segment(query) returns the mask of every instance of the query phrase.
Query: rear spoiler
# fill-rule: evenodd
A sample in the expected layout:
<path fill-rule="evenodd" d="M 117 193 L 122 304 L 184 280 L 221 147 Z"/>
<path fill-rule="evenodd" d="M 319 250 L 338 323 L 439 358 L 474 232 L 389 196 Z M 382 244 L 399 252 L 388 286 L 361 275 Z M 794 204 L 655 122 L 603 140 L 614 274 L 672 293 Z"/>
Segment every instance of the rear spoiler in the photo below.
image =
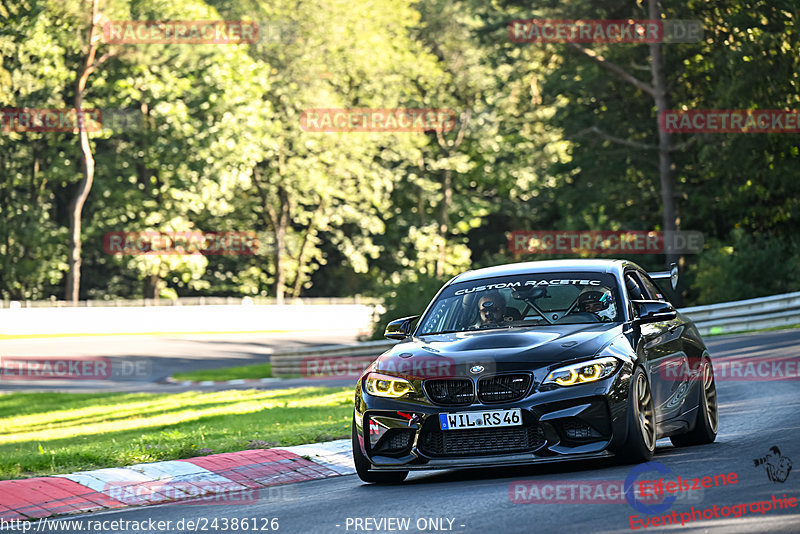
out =
<path fill-rule="evenodd" d="M 651 278 L 655 280 L 670 280 L 671 286 L 674 291 L 677 285 L 678 279 L 678 267 L 676 263 L 671 263 L 669 271 L 653 272 L 648 273 Z"/>

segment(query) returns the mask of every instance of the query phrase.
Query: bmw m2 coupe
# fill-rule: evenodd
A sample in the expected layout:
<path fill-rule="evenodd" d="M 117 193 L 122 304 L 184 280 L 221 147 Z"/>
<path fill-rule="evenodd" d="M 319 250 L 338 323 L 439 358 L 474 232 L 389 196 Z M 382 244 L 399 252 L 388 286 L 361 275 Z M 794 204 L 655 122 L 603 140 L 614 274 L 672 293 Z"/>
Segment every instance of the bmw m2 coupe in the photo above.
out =
<path fill-rule="evenodd" d="M 651 460 L 658 438 L 669 437 L 676 447 L 714 442 L 718 424 L 716 392 L 711 358 L 694 324 L 672 306 L 654 280 L 677 282 L 677 270 L 648 274 L 634 263 L 620 260 L 570 260 L 518 263 L 465 272 L 446 282 L 422 315 L 395 320 L 386 327 L 386 337 L 400 341 L 371 364 L 357 383 L 352 437 L 355 466 L 362 481 L 377 483 L 401 482 L 411 470 L 496 466 L 611 457 L 626 464 Z"/>

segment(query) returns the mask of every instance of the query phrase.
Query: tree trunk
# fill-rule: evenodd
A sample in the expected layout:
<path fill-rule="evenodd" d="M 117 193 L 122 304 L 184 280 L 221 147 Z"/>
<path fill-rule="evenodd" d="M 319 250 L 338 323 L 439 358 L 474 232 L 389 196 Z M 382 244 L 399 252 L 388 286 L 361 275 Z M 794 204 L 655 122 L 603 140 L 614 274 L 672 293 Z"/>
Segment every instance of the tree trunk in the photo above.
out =
<path fill-rule="evenodd" d="M 649 43 L 652 83 L 648 84 L 640 80 L 593 50 L 585 48 L 576 43 L 569 43 L 571 47 L 579 51 L 622 79 L 653 97 L 656 109 L 656 126 L 658 133 L 658 146 L 652 146 L 617 138 L 607 134 L 595 127 L 586 130 L 593 131 L 611 141 L 640 149 L 656 148 L 659 156 L 659 173 L 662 213 L 663 231 L 670 235 L 679 229 L 679 223 L 675 202 L 672 152 L 676 150 L 676 146 L 671 145 L 671 135 L 662 130 L 658 121 L 661 112 L 669 108 L 669 103 L 662 43 Z M 649 20 L 661 20 L 662 11 L 658 0 L 648 0 Z M 680 260 L 675 253 L 665 251 L 668 264 Z"/>
<path fill-rule="evenodd" d="M 438 234 L 439 240 L 439 249 L 435 269 L 436 277 L 441 278 L 444 272 L 447 250 L 447 233 L 449 229 L 449 215 L 452 204 L 453 193 L 452 170 L 448 167 L 445 171 L 442 183 L 442 197 L 440 205 Z M 449 142 L 444 138 L 442 128 L 436 129 L 436 138 L 442 155 L 448 158 L 459 149 L 472 113 L 471 106 L 461 116 L 461 120 L 456 137 L 453 141 Z"/>
<path fill-rule="evenodd" d="M 275 227 L 275 247 L 273 253 L 273 259 L 275 267 L 275 274 L 274 291 L 277 304 L 284 304 L 286 276 L 284 262 L 285 238 L 289 220 L 289 206 L 288 195 L 286 191 L 283 187 L 278 187 L 279 210 L 277 220 Z"/>
<path fill-rule="evenodd" d="M 82 115 L 83 111 L 83 97 L 89 76 L 97 66 L 94 62 L 97 49 L 98 41 L 95 37 L 96 23 L 98 12 L 98 0 L 93 0 L 91 17 L 89 29 L 89 48 L 83 68 L 78 77 L 74 102 L 79 133 L 79 141 L 81 153 L 81 160 L 82 178 L 76 195 L 70 203 L 68 215 L 69 223 L 69 249 L 68 258 L 69 272 L 66 285 L 65 299 L 77 305 L 79 298 L 81 271 L 81 223 L 82 209 L 92 187 L 95 168 L 95 163 L 92 153 L 85 119 Z"/>
<path fill-rule="evenodd" d="M 84 127 L 80 127 L 80 136 L 82 179 L 77 194 L 70 204 L 69 213 L 69 234 L 70 238 L 69 257 L 69 276 L 67 280 L 66 299 L 77 305 L 79 294 L 82 262 L 81 257 L 81 219 L 83 207 L 93 183 L 94 173 L 94 161 L 89 144 L 88 135 Z M 80 110 L 81 98 L 76 98 L 76 109 Z"/>
<path fill-rule="evenodd" d="M 293 285 L 292 294 L 292 298 L 299 298 L 304 278 L 302 268 L 305 262 L 305 254 L 307 249 L 307 245 L 311 237 L 312 232 L 316 232 L 316 219 L 322 211 L 324 206 L 324 201 L 320 197 L 319 202 L 312 216 L 303 238 L 297 259 L 297 270 Z"/>
<path fill-rule="evenodd" d="M 157 301 L 160 297 L 160 290 L 163 284 L 161 279 L 158 274 L 150 274 L 145 280 L 145 298 L 149 298 Z"/>
<path fill-rule="evenodd" d="M 273 287 L 275 297 L 278 304 L 283 304 L 285 293 L 285 269 L 283 260 L 285 245 L 285 237 L 289 222 L 289 217 L 291 209 L 287 191 L 281 186 L 277 187 L 278 207 L 277 211 L 272 204 L 265 186 L 261 181 L 259 168 L 257 163 L 253 169 L 253 182 L 260 196 L 264 209 L 259 212 L 268 227 L 272 229 L 275 240 L 272 256 L 275 269 L 275 276 Z"/>
<path fill-rule="evenodd" d="M 663 229 L 666 235 L 673 235 L 679 226 L 676 214 L 674 188 L 673 164 L 671 150 L 671 135 L 658 126 L 658 145 L 659 165 L 658 163 L 662 205 Z M 669 109 L 669 105 L 662 43 L 650 43 L 650 50 L 653 93 L 656 109 L 656 118 L 660 117 L 661 112 Z M 658 0 L 649 0 L 649 20 L 661 20 L 661 11 Z M 667 264 L 678 261 L 678 256 L 670 251 L 666 252 Z"/>
<path fill-rule="evenodd" d="M 446 261 L 447 247 L 447 233 L 449 229 L 449 214 L 452 203 L 452 173 L 450 168 L 445 170 L 442 186 L 442 200 L 440 205 L 439 222 L 439 249 L 435 272 L 437 278 L 442 278 Z"/>

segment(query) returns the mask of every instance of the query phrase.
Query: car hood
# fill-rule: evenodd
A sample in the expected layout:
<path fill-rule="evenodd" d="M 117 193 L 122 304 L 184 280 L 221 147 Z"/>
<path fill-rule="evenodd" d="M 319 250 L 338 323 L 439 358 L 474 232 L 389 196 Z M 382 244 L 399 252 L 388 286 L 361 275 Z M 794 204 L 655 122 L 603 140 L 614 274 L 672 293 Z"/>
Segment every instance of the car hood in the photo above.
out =
<path fill-rule="evenodd" d="M 622 324 L 594 324 L 555 325 L 534 327 L 526 327 L 453 333 L 416 337 L 400 342 L 376 360 L 376 370 L 403 374 L 423 378 L 442 375 L 442 370 L 447 369 L 447 375 L 465 376 L 469 367 L 479 365 L 489 372 L 531 370 L 574 359 L 591 357 L 622 333 Z"/>

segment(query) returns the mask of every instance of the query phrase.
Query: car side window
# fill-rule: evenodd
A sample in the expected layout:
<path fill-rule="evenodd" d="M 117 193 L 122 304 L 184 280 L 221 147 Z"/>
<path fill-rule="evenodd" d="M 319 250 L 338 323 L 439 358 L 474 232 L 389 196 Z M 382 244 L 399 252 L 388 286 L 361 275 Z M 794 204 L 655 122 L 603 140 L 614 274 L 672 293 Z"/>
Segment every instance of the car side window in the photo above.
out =
<path fill-rule="evenodd" d="M 431 318 L 426 321 L 426 330 L 429 331 L 442 330 L 446 329 L 445 324 L 448 314 L 448 309 L 445 303 L 440 303 L 434 310 L 431 316 Z"/>

